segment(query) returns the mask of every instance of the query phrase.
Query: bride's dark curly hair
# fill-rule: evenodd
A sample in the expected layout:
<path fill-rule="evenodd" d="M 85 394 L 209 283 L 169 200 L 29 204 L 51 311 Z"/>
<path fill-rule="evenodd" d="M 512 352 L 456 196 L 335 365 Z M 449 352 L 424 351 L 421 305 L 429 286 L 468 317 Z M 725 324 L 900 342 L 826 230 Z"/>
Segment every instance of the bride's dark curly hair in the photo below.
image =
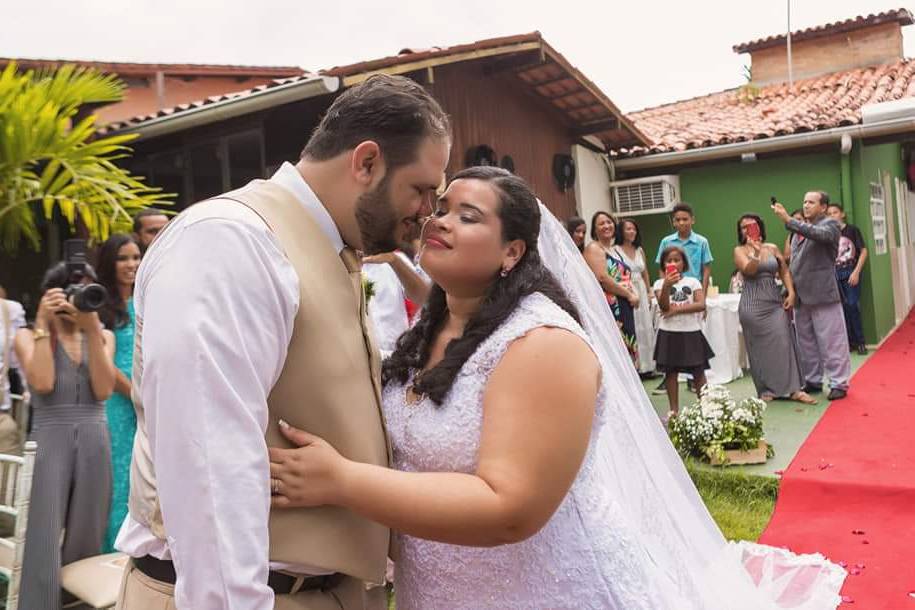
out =
<path fill-rule="evenodd" d="M 537 249 L 540 226 L 540 211 L 536 197 L 522 179 L 499 167 L 470 167 L 455 174 L 450 182 L 461 179 L 476 179 L 489 183 L 498 196 L 503 243 L 521 238 L 526 244 L 526 251 L 507 277 L 495 276 L 479 309 L 468 322 L 461 337 L 451 340 L 447 346 L 442 360 L 434 367 L 414 378 L 414 392 L 426 395 L 437 404 L 442 403 L 462 366 L 484 340 L 488 337 L 509 317 L 523 297 L 539 291 L 580 322 L 579 314 L 552 274 L 543 266 Z M 411 372 L 421 371 L 429 359 L 431 347 L 447 316 L 446 293 L 437 285 L 433 285 L 418 322 L 398 340 L 395 351 L 383 364 L 382 381 L 384 385 L 393 380 L 405 384 Z"/>

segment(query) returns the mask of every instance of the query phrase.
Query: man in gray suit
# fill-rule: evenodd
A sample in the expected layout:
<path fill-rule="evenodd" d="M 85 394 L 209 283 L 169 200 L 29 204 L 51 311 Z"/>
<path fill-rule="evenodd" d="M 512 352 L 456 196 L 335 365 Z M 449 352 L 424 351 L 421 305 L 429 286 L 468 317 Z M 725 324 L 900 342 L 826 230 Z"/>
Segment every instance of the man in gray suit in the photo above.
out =
<path fill-rule="evenodd" d="M 809 393 L 821 392 L 824 373 L 830 380 L 829 400 L 843 399 L 847 395 L 850 373 L 849 348 L 840 296 L 834 270 L 841 231 L 839 224 L 827 215 L 829 195 L 822 191 L 812 191 L 805 194 L 803 208 L 804 222 L 793 219 L 780 203 L 772 204 L 773 211 L 791 233 L 790 269 L 796 290 L 795 320 L 802 371 L 805 381 L 805 390 Z"/>

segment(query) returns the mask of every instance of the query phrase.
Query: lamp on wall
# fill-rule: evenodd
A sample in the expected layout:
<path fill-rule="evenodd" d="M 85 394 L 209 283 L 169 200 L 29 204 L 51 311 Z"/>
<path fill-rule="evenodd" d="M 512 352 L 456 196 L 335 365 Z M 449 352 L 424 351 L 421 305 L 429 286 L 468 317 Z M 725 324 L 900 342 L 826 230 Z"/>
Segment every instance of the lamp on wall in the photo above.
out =
<path fill-rule="evenodd" d="M 554 155 L 552 167 L 553 171 L 553 176 L 560 191 L 563 192 L 574 185 L 575 175 L 575 167 L 573 159 L 569 154 L 558 153 Z"/>
<path fill-rule="evenodd" d="M 495 152 L 492 148 L 486 145 L 477 145 L 469 148 L 465 156 L 465 167 L 484 166 L 497 166 L 498 164 Z"/>

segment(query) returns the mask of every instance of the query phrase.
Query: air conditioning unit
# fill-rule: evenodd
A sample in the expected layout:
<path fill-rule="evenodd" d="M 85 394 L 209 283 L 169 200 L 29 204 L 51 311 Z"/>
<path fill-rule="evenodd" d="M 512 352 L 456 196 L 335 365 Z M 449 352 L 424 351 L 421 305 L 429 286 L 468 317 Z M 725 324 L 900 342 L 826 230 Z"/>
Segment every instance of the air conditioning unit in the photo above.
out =
<path fill-rule="evenodd" d="M 680 201 L 679 175 L 662 175 L 612 182 L 610 185 L 615 214 L 622 216 L 631 216 L 662 213 L 669 212 L 674 205 Z"/>

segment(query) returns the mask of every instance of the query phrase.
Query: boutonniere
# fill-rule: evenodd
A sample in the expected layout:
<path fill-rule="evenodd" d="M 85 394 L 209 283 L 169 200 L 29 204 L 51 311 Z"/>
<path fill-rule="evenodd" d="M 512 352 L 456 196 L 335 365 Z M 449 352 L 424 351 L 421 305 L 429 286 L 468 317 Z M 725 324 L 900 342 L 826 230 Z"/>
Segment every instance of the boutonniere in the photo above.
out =
<path fill-rule="evenodd" d="M 371 299 L 375 294 L 375 284 L 363 271 L 362 276 L 362 287 L 366 304 L 367 306 Z"/>

